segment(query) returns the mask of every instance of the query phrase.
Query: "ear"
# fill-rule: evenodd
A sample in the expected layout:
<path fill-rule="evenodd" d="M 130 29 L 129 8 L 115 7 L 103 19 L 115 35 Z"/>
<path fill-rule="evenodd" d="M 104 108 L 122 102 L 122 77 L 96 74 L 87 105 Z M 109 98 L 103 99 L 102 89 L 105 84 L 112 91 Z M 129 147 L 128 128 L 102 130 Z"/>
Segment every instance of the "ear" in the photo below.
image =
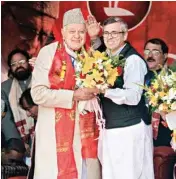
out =
<path fill-rule="evenodd" d="M 128 32 L 125 32 L 124 35 L 124 41 L 126 41 L 128 36 Z"/>
<path fill-rule="evenodd" d="M 65 33 L 63 27 L 61 30 L 62 37 L 64 40 L 65 36 Z"/>
<path fill-rule="evenodd" d="M 168 54 L 166 52 L 164 55 L 165 61 L 168 57 Z"/>

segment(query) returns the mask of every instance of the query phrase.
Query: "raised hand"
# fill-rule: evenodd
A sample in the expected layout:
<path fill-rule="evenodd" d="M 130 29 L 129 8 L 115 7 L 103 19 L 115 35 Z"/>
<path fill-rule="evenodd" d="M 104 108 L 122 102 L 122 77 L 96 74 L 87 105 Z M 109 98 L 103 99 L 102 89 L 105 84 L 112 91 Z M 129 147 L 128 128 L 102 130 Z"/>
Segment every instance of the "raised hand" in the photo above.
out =
<path fill-rule="evenodd" d="M 90 15 L 89 15 L 87 19 L 86 24 L 87 31 L 91 39 L 92 40 L 96 39 L 98 36 L 101 28 L 100 23 L 97 22 L 94 16 Z"/>

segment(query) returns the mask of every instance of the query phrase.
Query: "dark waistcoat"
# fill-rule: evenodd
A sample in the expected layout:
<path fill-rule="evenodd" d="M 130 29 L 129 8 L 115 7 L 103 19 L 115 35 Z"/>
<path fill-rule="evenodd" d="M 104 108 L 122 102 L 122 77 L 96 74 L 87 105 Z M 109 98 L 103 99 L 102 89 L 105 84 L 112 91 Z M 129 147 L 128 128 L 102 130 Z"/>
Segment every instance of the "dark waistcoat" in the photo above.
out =
<path fill-rule="evenodd" d="M 106 121 L 106 129 L 117 128 L 131 126 L 137 124 L 141 122 L 141 118 L 145 123 L 145 124 L 149 124 L 151 123 L 150 118 L 148 113 L 148 109 L 145 104 L 145 99 L 143 94 L 140 101 L 138 104 L 139 105 L 130 105 L 122 104 L 124 105 L 119 105 L 115 103 L 110 99 L 103 96 L 100 97 L 103 110 L 104 117 Z M 120 53 L 125 59 L 129 57 L 130 55 L 134 55 L 134 54 L 139 56 L 143 59 L 133 47 L 128 43 L 127 43 Z M 111 88 L 123 88 L 123 83 L 124 85 L 123 79 L 123 75 L 120 77 L 118 77 L 113 87 Z"/>

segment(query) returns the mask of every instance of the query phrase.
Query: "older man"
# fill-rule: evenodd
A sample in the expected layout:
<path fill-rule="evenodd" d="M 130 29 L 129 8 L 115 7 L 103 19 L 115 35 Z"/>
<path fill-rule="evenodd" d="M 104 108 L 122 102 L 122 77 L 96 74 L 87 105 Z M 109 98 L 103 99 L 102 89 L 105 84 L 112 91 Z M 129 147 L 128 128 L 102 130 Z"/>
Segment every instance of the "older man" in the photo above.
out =
<path fill-rule="evenodd" d="M 121 55 L 126 59 L 122 77 L 124 83 L 118 83 L 118 78 L 113 87 L 102 91 L 103 95 L 101 99 L 105 121 L 106 119 L 105 129 L 102 134 L 102 140 L 100 137 L 99 143 L 101 147 L 99 151 L 101 162 L 102 160 L 103 178 L 109 179 L 113 179 L 117 178 L 122 179 L 141 179 L 145 178 L 150 179 L 154 179 L 153 168 L 153 155 L 152 134 L 149 116 L 147 107 L 146 107 L 142 89 L 137 84 L 144 84 L 145 75 L 147 74 L 147 66 L 144 60 L 134 48 L 127 42 L 128 32 L 128 25 L 121 18 L 111 17 L 103 22 L 103 40 L 106 47 L 108 55 L 116 56 L 117 55 Z M 91 29 L 91 24 L 89 20 L 87 26 L 89 34 L 93 36 L 92 40 L 97 40 L 95 33 L 90 33 Z M 99 28 L 99 24 L 93 19 L 93 24 L 95 24 L 92 29 Z M 98 32 L 98 30 L 94 30 L 94 32 Z"/>
<path fill-rule="evenodd" d="M 100 179 L 100 173 L 99 162 L 97 158 L 97 140 L 95 140 L 98 136 L 98 132 L 95 123 L 95 117 L 94 113 L 88 113 L 84 115 L 77 114 L 77 102 L 83 100 L 88 100 L 94 98 L 97 93 L 97 89 L 89 89 L 85 88 L 81 89 L 75 89 L 75 71 L 74 67 L 76 62 L 76 52 L 80 50 L 85 43 L 86 35 L 86 30 L 83 16 L 80 9 L 73 9 L 64 13 L 62 35 L 64 40 L 63 43 L 63 47 L 56 42 L 41 49 L 37 58 L 33 74 L 32 87 L 31 92 L 34 102 L 39 105 L 38 118 L 36 129 L 36 150 L 35 163 L 34 178 L 39 179 Z"/>
<path fill-rule="evenodd" d="M 151 70 L 156 70 L 158 75 L 163 67 L 167 68 L 166 61 L 167 61 L 168 51 L 169 50 L 167 45 L 162 39 L 156 38 L 152 38 L 154 39 L 150 39 L 145 43 L 144 48 L 144 57 L 149 67 L 149 72 L 147 76 L 146 77 L 146 84 L 149 85 L 150 85 L 151 80 L 155 77 L 154 72 Z M 154 145 L 155 147 L 160 146 L 171 146 L 170 141 L 171 143 L 171 135 L 172 131 L 167 127 L 166 122 L 164 119 L 166 117 L 161 113 L 162 114 L 155 112 L 152 115 L 153 133 L 154 141 Z"/>

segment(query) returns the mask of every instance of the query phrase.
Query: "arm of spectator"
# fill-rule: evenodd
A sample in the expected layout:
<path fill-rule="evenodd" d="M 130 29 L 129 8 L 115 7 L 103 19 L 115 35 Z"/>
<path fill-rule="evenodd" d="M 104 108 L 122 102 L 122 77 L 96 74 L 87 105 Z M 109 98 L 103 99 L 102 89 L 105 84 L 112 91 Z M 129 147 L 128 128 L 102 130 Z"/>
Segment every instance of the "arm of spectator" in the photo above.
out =
<path fill-rule="evenodd" d="M 25 152 L 24 142 L 22 140 L 18 139 L 13 139 L 13 138 L 9 140 L 8 140 L 5 145 L 5 151 L 3 152 L 1 158 L 2 156 L 2 163 L 8 163 L 11 161 L 9 160 L 18 161 L 22 161 L 24 156 Z"/>
<path fill-rule="evenodd" d="M 5 92 L 5 88 L 4 90 L 2 85 L 1 92 L 1 100 L 2 98 L 6 105 L 6 113 L 4 117 L 2 118 L 1 123 L 1 129 L 4 135 L 5 139 L 5 141 L 9 141 L 8 140 L 13 138 L 20 139 L 21 139 L 21 137 L 19 133 L 13 120 L 13 116 L 11 110 L 8 100 L 7 96 Z"/>

